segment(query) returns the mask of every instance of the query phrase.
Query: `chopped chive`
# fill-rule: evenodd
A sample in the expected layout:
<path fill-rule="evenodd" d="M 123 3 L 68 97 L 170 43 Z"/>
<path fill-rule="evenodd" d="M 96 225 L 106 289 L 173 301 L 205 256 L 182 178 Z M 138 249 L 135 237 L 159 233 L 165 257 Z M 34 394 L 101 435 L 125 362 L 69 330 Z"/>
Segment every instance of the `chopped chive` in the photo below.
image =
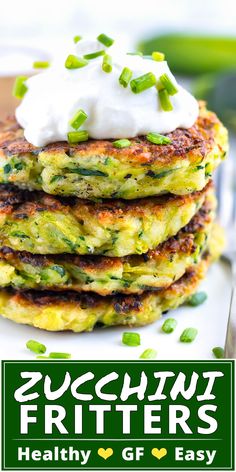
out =
<path fill-rule="evenodd" d="M 100 34 L 97 38 L 98 41 L 107 47 L 109 47 L 113 45 L 114 41 L 113 39 L 104 34 Z"/>
<path fill-rule="evenodd" d="M 89 60 L 102 56 L 106 55 L 105 54 L 105 50 L 101 50 L 99 51 L 95 51 L 97 52 L 87 54 L 83 56 L 85 60 L 86 59 Z"/>
<path fill-rule="evenodd" d="M 215 358 L 220 359 L 224 358 L 225 356 L 224 349 L 221 347 L 215 347 L 212 349 L 213 355 L 214 353 Z"/>
<path fill-rule="evenodd" d="M 47 356 L 39 355 L 35 358 L 38 359 L 49 359 L 49 357 Z"/>
<path fill-rule="evenodd" d="M 182 333 L 180 337 L 180 341 L 185 343 L 189 343 L 194 341 L 198 333 L 197 329 L 193 328 L 186 328 Z"/>
<path fill-rule="evenodd" d="M 147 140 L 155 144 L 159 144 L 164 145 L 169 144 L 171 143 L 171 139 L 166 136 L 164 136 L 160 134 L 156 133 L 148 133 L 148 135 L 146 137 Z"/>
<path fill-rule="evenodd" d="M 42 344 L 37 341 L 33 340 L 29 340 L 26 344 L 26 346 L 28 349 L 36 354 L 44 354 L 46 351 L 46 346 Z"/>
<path fill-rule="evenodd" d="M 86 120 L 88 116 L 87 115 L 82 109 L 81 109 L 77 111 L 69 122 L 72 128 L 76 130 L 80 128 L 80 127 Z"/>
<path fill-rule="evenodd" d="M 197 306 L 202 304 L 206 301 L 207 297 L 207 296 L 206 292 L 201 291 L 203 292 L 198 292 L 193 295 L 188 299 L 187 303 L 191 306 Z"/>
<path fill-rule="evenodd" d="M 152 52 L 152 59 L 156 61 L 164 61 L 165 59 L 165 54 L 157 51 L 153 51 L 155 52 Z"/>
<path fill-rule="evenodd" d="M 164 111 L 172 111 L 173 109 L 173 107 L 170 100 L 169 95 L 167 91 L 168 90 L 162 89 L 158 91 L 159 98 L 161 106 L 161 107 L 163 110 Z"/>
<path fill-rule="evenodd" d="M 122 343 L 129 346 L 138 346 L 141 344 L 140 335 L 139 333 L 131 332 L 124 332 L 122 336 Z"/>
<path fill-rule="evenodd" d="M 172 333 L 175 329 L 177 325 L 177 321 L 173 318 L 170 318 L 166 319 L 161 328 L 163 332 L 167 334 Z"/>
<path fill-rule="evenodd" d="M 119 139 L 121 140 L 117 140 L 113 142 L 113 146 L 116 148 L 120 149 L 128 147 L 132 144 L 131 143 L 128 139 Z"/>
<path fill-rule="evenodd" d="M 128 67 L 124 67 L 119 78 L 119 82 L 122 86 L 126 88 L 128 85 L 132 77 L 133 73 Z"/>
<path fill-rule="evenodd" d="M 83 37 L 79 35 L 75 35 L 77 36 L 74 36 L 73 40 L 76 45 L 82 38 Z"/>
<path fill-rule="evenodd" d="M 178 91 L 178 90 L 171 80 L 167 74 L 164 74 L 160 76 L 159 80 L 163 87 L 168 93 L 170 96 L 175 95 Z"/>
<path fill-rule="evenodd" d="M 135 79 L 131 80 L 130 85 L 131 89 L 133 92 L 134 93 L 138 93 L 143 92 L 143 91 L 152 87 L 156 84 L 156 79 L 155 75 L 151 72 L 148 73 L 143 75 Z"/>
<path fill-rule="evenodd" d="M 137 55 L 142 57 L 143 55 L 144 54 L 140 51 L 135 51 L 137 52 L 128 52 L 127 55 L 132 55 L 136 56 Z"/>
<path fill-rule="evenodd" d="M 153 349 L 149 348 L 147 349 L 140 355 L 140 359 L 155 359 L 157 355 L 157 351 Z"/>
<path fill-rule="evenodd" d="M 110 73 L 112 70 L 112 59 L 110 55 L 106 54 L 103 57 L 102 70 L 107 73 Z"/>
<path fill-rule="evenodd" d="M 65 63 L 65 67 L 68 69 L 75 69 L 83 67 L 87 65 L 88 63 L 88 62 L 85 58 L 81 58 L 74 55 L 69 55 L 66 60 Z"/>
<path fill-rule="evenodd" d="M 14 84 L 12 93 L 15 98 L 21 99 L 23 98 L 28 89 L 28 88 L 25 83 L 25 82 L 27 79 L 27 77 L 25 76 L 21 76 L 17 77 Z"/>
<path fill-rule="evenodd" d="M 50 63 L 47 61 L 35 61 L 33 64 L 33 68 L 38 69 L 42 68 L 46 68 L 50 67 Z"/>
<path fill-rule="evenodd" d="M 88 139 L 88 132 L 84 130 L 82 131 L 80 131 L 68 132 L 67 136 L 68 138 L 68 142 L 71 144 L 75 144 L 80 142 L 87 141 Z"/>
<path fill-rule="evenodd" d="M 57 352 L 52 352 L 49 354 L 49 358 L 52 359 L 67 359 L 71 358 L 71 354 L 67 353 Z"/>

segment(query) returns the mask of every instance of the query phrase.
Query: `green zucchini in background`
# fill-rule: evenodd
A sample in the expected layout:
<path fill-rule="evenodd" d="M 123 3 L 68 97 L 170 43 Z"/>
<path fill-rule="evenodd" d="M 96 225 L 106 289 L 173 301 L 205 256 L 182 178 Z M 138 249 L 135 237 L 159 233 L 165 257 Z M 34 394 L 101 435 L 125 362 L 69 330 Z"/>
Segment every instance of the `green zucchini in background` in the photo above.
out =
<path fill-rule="evenodd" d="M 202 75 L 193 82 L 192 87 L 192 92 L 196 98 L 206 100 L 207 102 L 208 108 L 214 110 L 225 124 L 231 127 L 236 132 L 236 70 L 222 73 L 217 75 L 213 74 Z"/>
<path fill-rule="evenodd" d="M 139 44 L 138 49 L 146 55 L 150 54 L 154 51 L 160 51 L 164 53 L 173 72 L 177 72 L 183 74 L 197 74 L 215 72 L 236 67 L 236 37 L 217 37 L 196 35 L 176 34 L 166 34 L 144 41 Z"/>

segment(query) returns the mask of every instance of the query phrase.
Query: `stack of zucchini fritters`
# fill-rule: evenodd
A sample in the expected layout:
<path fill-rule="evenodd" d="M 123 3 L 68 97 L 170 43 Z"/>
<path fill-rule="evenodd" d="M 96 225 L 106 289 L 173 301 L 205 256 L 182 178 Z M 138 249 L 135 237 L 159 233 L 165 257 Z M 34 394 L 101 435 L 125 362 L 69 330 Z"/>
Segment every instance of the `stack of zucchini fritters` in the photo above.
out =
<path fill-rule="evenodd" d="M 227 149 L 227 132 L 214 114 L 208 112 L 201 103 L 199 119 L 191 129 L 178 129 L 168 135 L 172 143 L 165 145 L 154 145 L 144 137 L 131 139 L 131 146 L 123 149 L 115 148 L 112 141 L 98 141 L 94 140 L 74 145 L 62 141 L 42 148 L 36 148 L 27 142 L 23 136 L 23 131 L 13 119 L 1 124 L 0 137 L 0 312 L 3 317 L 49 330 L 70 330 L 79 331 L 90 330 L 96 325 L 144 325 L 160 318 L 161 313 L 182 304 L 196 289 L 212 259 L 219 255 L 221 246 L 214 222 L 216 203 L 211 177 L 213 171 L 225 156 Z"/>

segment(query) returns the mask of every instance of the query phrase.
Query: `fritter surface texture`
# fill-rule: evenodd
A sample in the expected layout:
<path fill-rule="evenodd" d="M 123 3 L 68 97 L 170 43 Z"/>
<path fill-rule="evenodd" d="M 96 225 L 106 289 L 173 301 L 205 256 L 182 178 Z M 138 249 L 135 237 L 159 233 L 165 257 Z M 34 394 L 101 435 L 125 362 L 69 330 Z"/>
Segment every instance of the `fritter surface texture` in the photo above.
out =
<path fill-rule="evenodd" d="M 198 263 L 207 246 L 213 223 L 215 202 L 207 197 L 202 207 L 189 223 L 173 237 L 161 244 L 157 248 L 142 255 L 134 255 L 121 258 L 115 258 L 103 256 L 82 256 L 66 255 L 46 256 L 36 255 L 26 252 L 16 252 L 4 246 L 0 251 L 0 287 L 10 286 L 22 290 L 34 289 L 41 290 L 68 290 L 96 292 L 101 295 L 108 295 L 118 293 L 142 293 L 147 290 L 158 290 L 166 288 L 181 277 L 188 268 Z"/>
<path fill-rule="evenodd" d="M 203 189 L 211 177 L 213 171 L 225 156 L 227 149 L 227 132 L 214 113 L 210 112 L 201 104 L 199 118 L 191 129 L 177 129 L 168 135 L 173 143 L 166 145 L 156 145 L 151 143 L 144 137 L 131 139 L 132 145 L 124 149 L 116 149 L 111 141 L 93 140 L 75 145 L 70 145 L 65 142 L 58 142 L 42 148 L 36 148 L 26 141 L 23 135 L 23 131 L 14 120 L 10 120 L 0 125 L 0 183 L 11 183 L 23 188 L 42 190 L 50 194 L 73 196 L 85 199 L 112 198 L 134 199 L 168 193 L 183 195 Z"/>
<path fill-rule="evenodd" d="M 202 205 L 206 197 L 214 199 L 212 184 L 210 183 L 202 191 L 184 196 L 164 196 L 126 202 L 121 200 L 110 200 L 101 202 L 93 202 L 78 199 L 74 197 L 57 197 L 48 195 L 42 192 L 34 192 L 24 191 L 8 185 L 0 185 L 0 247 L 6 246 L 16 251 L 25 251 L 37 254 L 60 254 L 65 253 L 85 255 L 92 254 L 120 257 L 132 254 L 140 254 L 145 253 L 150 249 L 155 249 L 159 244 L 173 236 L 190 221 Z"/>

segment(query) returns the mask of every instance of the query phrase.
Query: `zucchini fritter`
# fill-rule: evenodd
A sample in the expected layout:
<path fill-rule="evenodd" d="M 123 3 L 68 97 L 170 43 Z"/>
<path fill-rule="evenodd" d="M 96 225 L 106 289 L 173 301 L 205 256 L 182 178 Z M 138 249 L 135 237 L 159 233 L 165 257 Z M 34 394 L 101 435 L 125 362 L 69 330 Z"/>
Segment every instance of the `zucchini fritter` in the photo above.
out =
<path fill-rule="evenodd" d="M 94 140 L 70 146 L 67 142 L 59 142 L 47 145 L 43 148 L 36 148 L 25 140 L 23 136 L 23 131 L 14 120 L 10 120 L 0 125 L 0 183 L 11 183 L 23 188 L 42 190 L 50 194 L 73 196 L 85 199 L 106 198 L 113 198 L 134 199 L 168 193 L 183 195 L 203 189 L 211 177 L 213 171 L 225 156 L 227 149 L 227 132 L 214 113 L 207 111 L 202 103 L 200 110 L 200 115 L 194 126 L 189 129 L 177 129 L 167 135 L 173 143 L 166 145 L 156 145 L 151 143 L 144 137 L 131 139 L 132 146 L 124 149 L 117 149 L 113 146 L 112 141 Z"/>
<path fill-rule="evenodd" d="M 0 287 L 10 286 L 22 290 L 34 289 L 41 290 L 55 290 L 59 291 L 68 290 L 96 292 L 101 295 L 108 295 L 118 293 L 142 293 L 147 290 L 158 290 L 166 288 L 181 277 L 189 267 L 198 263 L 207 246 L 214 216 L 214 202 L 211 198 L 207 198 L 199 211 L 192 219 L 189 224 L 179 231 L 176 236 L 159 245 L 155 250 L 151 250 L 142 255 L 133 255 L 120 258 L 114 258 L 102 256 L 75 256 L 71 255 L 47 256 L 35 255 L 25 252 L 15 252 L 8 248 L 2 248 L 0 252 Z"/>
<path fill-rule="evenodd" d="M 60 254 L 65 253 L 85 255 L 92 254 L 120 257 L 132 254 L 140 254 L 145 253 L 150 249 L 154 249 L 161 243 L 174 235 L 189 222 L 203 204 L 205 197 L 213 199 L 213 188 L 210 182 L 202 191 L 184 196 L 174 196 L 169 195 L 126 202 L 121 200 L 110 200 L 101 202 L 93 202 L 78 199 L 74 197 L 57 197 L 48 195 L 42 192 L 32 192 L 20 190 L 16 187 L 7 185 L 0 185 L 0 247 L 6 246 L 16 251 L 25 251 L 36 254 Z"/>
<path fill-rule="evenodd" d="M 97 323 L 107 326 L 121 325 L 134 326 L 142 326 L 153 322 L 161 317 L 162 312 L 176 308 L 185 302 L 187 298 L 195 292 L 199 283 L 205 276 L 210 257 L 202 259 L 200 263 L 189 269 L 183 277 L 166 289 L 156 293 L 146 292 L 142 295 L 132 295 L 128 296 L 120 295 L 104 297 L 93 294 L 79 294 L 75 292 L 40 292 L 34 291 L 20 292 L 4 289 L 0 291 L 0 314 L 4 317 L 19 323 L 27 324 L 51 331 L 58 331 L 71 330 L 76 332 L 91 331 Z"/>

